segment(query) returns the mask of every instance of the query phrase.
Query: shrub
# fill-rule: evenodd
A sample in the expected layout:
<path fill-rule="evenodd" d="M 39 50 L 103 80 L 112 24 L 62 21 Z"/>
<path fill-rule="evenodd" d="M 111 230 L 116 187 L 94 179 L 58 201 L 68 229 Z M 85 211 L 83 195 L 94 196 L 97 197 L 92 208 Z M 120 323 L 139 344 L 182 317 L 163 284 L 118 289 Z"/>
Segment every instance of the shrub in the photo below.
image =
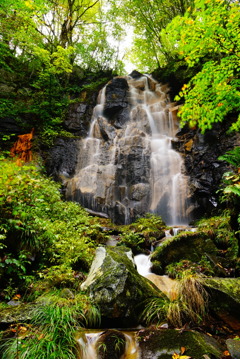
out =
<path fill-rule="evenodd" d="M 105 236 L 100 230 L 100 225 L 96 219 L 91 218 L 81 206 L 75 203 L 61 201 L 59 186 L 43 174 L 38 164 L 30 164 L 19 167 L 11 160 L 2 159 L 0 165 L 0 215 L 2 220 L 0 226 L 0 255 L 1 261 L 0 271 L 2 290 L 9 285 L 9 280 L 12 279 L 12 287 L 24 290 L 24 286 L 28 285 L 28 276 L 32 275 L 34 271 L 55 265 L 65 265 L 67 273 L 73 267 L 78 270 L 88 270 L 94 255 L 94 249 L 99 241 L 103 241 Z"/>

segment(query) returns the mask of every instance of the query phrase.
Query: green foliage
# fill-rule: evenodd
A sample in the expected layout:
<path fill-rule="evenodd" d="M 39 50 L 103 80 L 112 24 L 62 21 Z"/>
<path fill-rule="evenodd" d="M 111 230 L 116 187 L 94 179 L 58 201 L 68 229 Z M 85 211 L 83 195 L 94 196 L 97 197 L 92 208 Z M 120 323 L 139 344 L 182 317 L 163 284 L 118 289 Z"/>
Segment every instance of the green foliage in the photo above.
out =
<path fill-rule="evenodd" d="M 184 100 L 184 103 L 179 112 L 182 120 L 182 125 L 189 123 L 191 127 L 196 125 L 200 128 L 202 132 L 212 128 L 214 122 L 220 122 L 224 120 L 229 113 L 237 113 L 240 104 L 239 89 L 239 52 L 240 46 L 238 32 L 238 28 L 240 17 L 239 6 L 239 2 L 230 2 L 226 0 L 216 0 L 212 1 L 206 0 L 195 0 L 195 7 L 192 13 L 186 12 L 183 17 L 177 17 L 167 26 L 166 31 L 161 35 L 167 37 L 170 42 L 174 53 L 178 52 L 178 56 L 183 59 L 190 67 L 200 63 L 200 71 L 191 79 L 189 83 L 184 85 L 176 100 Z M 238 130 L 240 118 L 236 116 L 236 121 L 231 125 L 231 130 Z"/>
<path fill-rule="evenodd" d="M 139 71 L 150 72 L 160 65 L 164 64 L 170 58 L 172 54 L 165 49 L 164 42 L 160 35 L 161 30 L 165 28 L 168 23 L 177 15 L 183 15 L 186 10 L 193 4 L 193 0 L 184 0 L 180 2 L 179 1 L 159 0 L 152 1 L 144 0 L 126 0 L 121 2 L 112 1 L 112 6 L 115 17 L 117 14 L 119 23 L 123 23 L 123 27 L 127 21 L 133 28 L 133 45 L 127 53 L 127 57 L 135 64 Z"/>
<path fill-rule="evenodd" d="M 77 204 L 60 200 L 59 185 L 43 175 L 37 165 L 26 165 L 19 167 L 12 161 L 2 159 L 0 169 L 0 213 L 1 217 L 0 234 L 0 249 L 1 265 L 0 270 L 2 289 L 8 285 L 9 278 L 13 279 L 12 287 L 20 287 L 28 284 L 28 277 L 32 280 L 32 271 L 44 266 L 61 265 L 63 283 L 74 280 L 72 269 L 79 271 L 88 269 L 94 254 L 94 249 L 99 242 L 105 239 L 104 235 L 100 231 L 100 225 L 97 220 L 92 218 Z M 61 280 L 56 277 L 56 283 Z"/>
<path fill-rule="evenodd" d="M 237 171 L 240 167 L 240 147 L 236 147 L 232 150 L 227 152 L 223 155 L 218 158 L 220 160 L 226 161 L 227 162 L 231 165 L 235 167 L 236 167 Z"/>
<path fill-rule="evenodd" d="M 131 248 L 134 254 L 141 252 L 141 247 L 145 242 L 145 238 L 139 234 L 138 233 L 130 232 L 129 233 L 125 233 L 121 235 L 120 240 L 120 242 L 118 242 L 118 245 L 123 245 L 128 247 Z"/>
<path fill-rule="evenodd" d="M 176 263 L 172 263 L 167 266 L 166 265 L 165 271 L 167 275 L 171 278 L 175 279 L 180 279 L 187 275 L 185 274 L 189 272 L 189 275 L 203 274 L 203 275 L 208 276 L 214 275 L 214 271 L 211 264 L 207 258 L 203 256 L 201 260 L 197 263 L 192 262 L 188 260 L 182 260 Z"/>
<path fill-rule="evenodd" d="M 46 296 L 46 295 L 38 299 L 38 304 L 33 310 L 33 317 L 31 324 L 27 331 L 23 336 L 20 335 L 16 338 L 11 339 L 2 344 L 3 353 L 2 356 L 3 359 L 9 359 L 16 356 L 20 359 L 27 358 L 31 359 L 33 358 L 44 359 L 42 358 L 71 359 L 76 358 L 76 346 L 75 333 L 79 326 L 85 324 L 88 316 L 88 312 L 93 312 L 92 306 L 87 297 L 81 294 L 66 299 L 61 296 L 61 292 L 53 292 Z M 97 325 L 97 323 L 91 322 L 92 325 Z M 96 308 L 94 313 L 97 313 Z"/>
<path fill-rule="evenodd" d="M 224 173 L 223 178 L 224 187 L 222 200 L 228 200 L 232 197 L 237 200 L 240 195 L 240 147 L 235 147 L 234 149 L 219 157 L 219 160 L 223 160 L 228 162 L 230 165 L 234 166 L 233 170 L 228 172 Z"/>
<path fill-rule="evenodd" d="M 120 237 L 119 245 L 123 244 L 131 248 L 135 254 L 144 251 L 146 248 L 151 249 L 151 243 L 156 240 L 164 236 L 164 228 L 166 228 L 165 224 L 160 217 L 154 214 L 147 213 L 144 217 L 138 219 L 134 222 L 129 225 L 125 225 L 122 229 L 122 233 Z"/>

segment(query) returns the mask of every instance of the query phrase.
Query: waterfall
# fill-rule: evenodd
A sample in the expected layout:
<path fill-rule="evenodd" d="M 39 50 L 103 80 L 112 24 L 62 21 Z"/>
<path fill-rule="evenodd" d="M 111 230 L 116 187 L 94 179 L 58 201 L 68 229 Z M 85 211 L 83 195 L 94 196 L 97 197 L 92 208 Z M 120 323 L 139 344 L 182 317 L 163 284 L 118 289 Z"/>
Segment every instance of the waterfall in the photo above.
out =
<path fill-rule="evenodd" d="M 172 114 L 169 100 L 166 88 L 147 76 L 143 76 L 136 79 L 129 77 L 113 79 L 118 87 L 115 94 L 112 85 L 107 84 L 100 92 L 97 105 L 94 109 L 88 136 L 80 141 L 78 163 L 75 176 L 68 181 L 66 194 L 68 198 L 79 202 L 85 207 L 98 212 L 103 212 L 107 214 L 117 223 L 129 223 L 137 217 L 149 212 L 155 213 L 161 216 L 168 225 L 179 224 L 187 224 L 189 220 L 188 215 L 189 210 L 187 177 L 184 173 L 184 165 L 180 154 L 172 148 L 172 142 L 178 129 L 177 121 Z"/>
<path fill-rule="evenodd" d="M 101 357 L 97 352 L 98 342 L 104 332 L 103 330 L 89 330 L 85 329 L 87 330 L 80 332 L 80 336 L 77 340 L 79 347 L 79 351 L 78 349 L 79 354 L 78 359 L 97 359 Z M 125 351 L 121 358 L 122 359 L 139 359 L 139 353 L 138 344 L 136 338 L 135 331 L 122 331 L 121 329 L 121 333 L 125 336 Z M 116 351 L 115 355 L 117 353 L 117 349 Z"/>

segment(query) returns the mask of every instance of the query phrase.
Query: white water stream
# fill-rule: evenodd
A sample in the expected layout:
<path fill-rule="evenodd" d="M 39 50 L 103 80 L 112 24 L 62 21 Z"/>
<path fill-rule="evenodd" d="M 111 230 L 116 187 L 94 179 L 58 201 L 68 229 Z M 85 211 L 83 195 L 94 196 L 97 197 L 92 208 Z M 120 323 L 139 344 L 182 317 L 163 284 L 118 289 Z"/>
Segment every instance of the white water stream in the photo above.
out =
<path fill-rule="evenodd" d="M 103 117 L 106 98 L 106 86 L 101 91 L 98 98 L 98 103 L 94 110 L 88 137 L 80 141 L 79 157 L 75 177 L 68 181 L 67 196 L 71 199 L 78 201 L 84 206 L 92 210 L 109 214 L 114 220 L 118 220 L 119 214 L 123 217 L 125 223 L 129 223 L 134 217 L 134 213 L 140 213 L 152 212 L 160 215 L 168 225 L 189 223 L 188 208 L 188 187 L 187 178 L 184 172 L 184 165 L 180 154 L 172 148 L 172 141 L 178 129 L 177 119 L 170 110 L 171 105 L 169 101 L 166 88 L 147 76 L 138 79 L 126 78 L 129 88 L 128 92 L 129 104 L 129 119 L 121 128 L 115 127 L 111 121 Z"/>
<path fill-rule="evenodd" d="M 80 337 L 77 341 L 79 345 L 79 354 L 78 359 L 97 359 L 98 357 L 97 351 L 98 341 L 101 337 L 104 332 L 103 330 L 94 330 L 89 331 L 81 332 Z M 135 335 L 135 331 L 121 331 L 125 338 L 125 351 L 121 358 L 122 359 L 138 359 L 139 355 L 138 354 L 138 346 L 137 341 Z"/>

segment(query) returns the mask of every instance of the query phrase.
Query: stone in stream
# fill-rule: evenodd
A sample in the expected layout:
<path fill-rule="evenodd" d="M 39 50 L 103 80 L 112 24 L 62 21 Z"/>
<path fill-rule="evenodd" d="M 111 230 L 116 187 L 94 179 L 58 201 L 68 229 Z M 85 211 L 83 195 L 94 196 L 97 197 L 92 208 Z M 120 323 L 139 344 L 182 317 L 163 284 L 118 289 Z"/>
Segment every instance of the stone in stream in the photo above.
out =
<path fill-rule="evenodd" d="M 240 342 L 239 338 L 235 338 L 237 339 L 228 339 L 226 342 L 229 353 L 230 351 L 231 357 L 233 359 L 240 359 Z"/>
<path fill-rule="evenodd" d="M 197 359 L 209 358 L 214 359 L 218 359 L 222 357 L 222 348 L 214 338 L 209 336 L 192 330 L 184 331 L 172 329 L 159 329 L 149 328 L 147 329 L 143 329 L 138 332 L 140 354 L 139 359 L 172 359 L 174 354 L 178 354 L 177 358 L 181 358 L 181 355 Z"/>
<path fill-rule="evenodd" d="M 162 295 L 160 291 L 147 279 L 141 276 L 137 271 L 134 264 L 131 250 L 124 247 L 106 247 L 108 248 L 99 247 L 96 252 L 96 256 L 92 264 L 89 275 L 86 281 L 82 284 L 81 289 L 87 291 L 91 298 L 99 308 L 103 321 L 106 320 L 108 324 L 112 322 L 116 325 L 131 326 L 138 324 L 143 302 L 150 297 Z"/>

